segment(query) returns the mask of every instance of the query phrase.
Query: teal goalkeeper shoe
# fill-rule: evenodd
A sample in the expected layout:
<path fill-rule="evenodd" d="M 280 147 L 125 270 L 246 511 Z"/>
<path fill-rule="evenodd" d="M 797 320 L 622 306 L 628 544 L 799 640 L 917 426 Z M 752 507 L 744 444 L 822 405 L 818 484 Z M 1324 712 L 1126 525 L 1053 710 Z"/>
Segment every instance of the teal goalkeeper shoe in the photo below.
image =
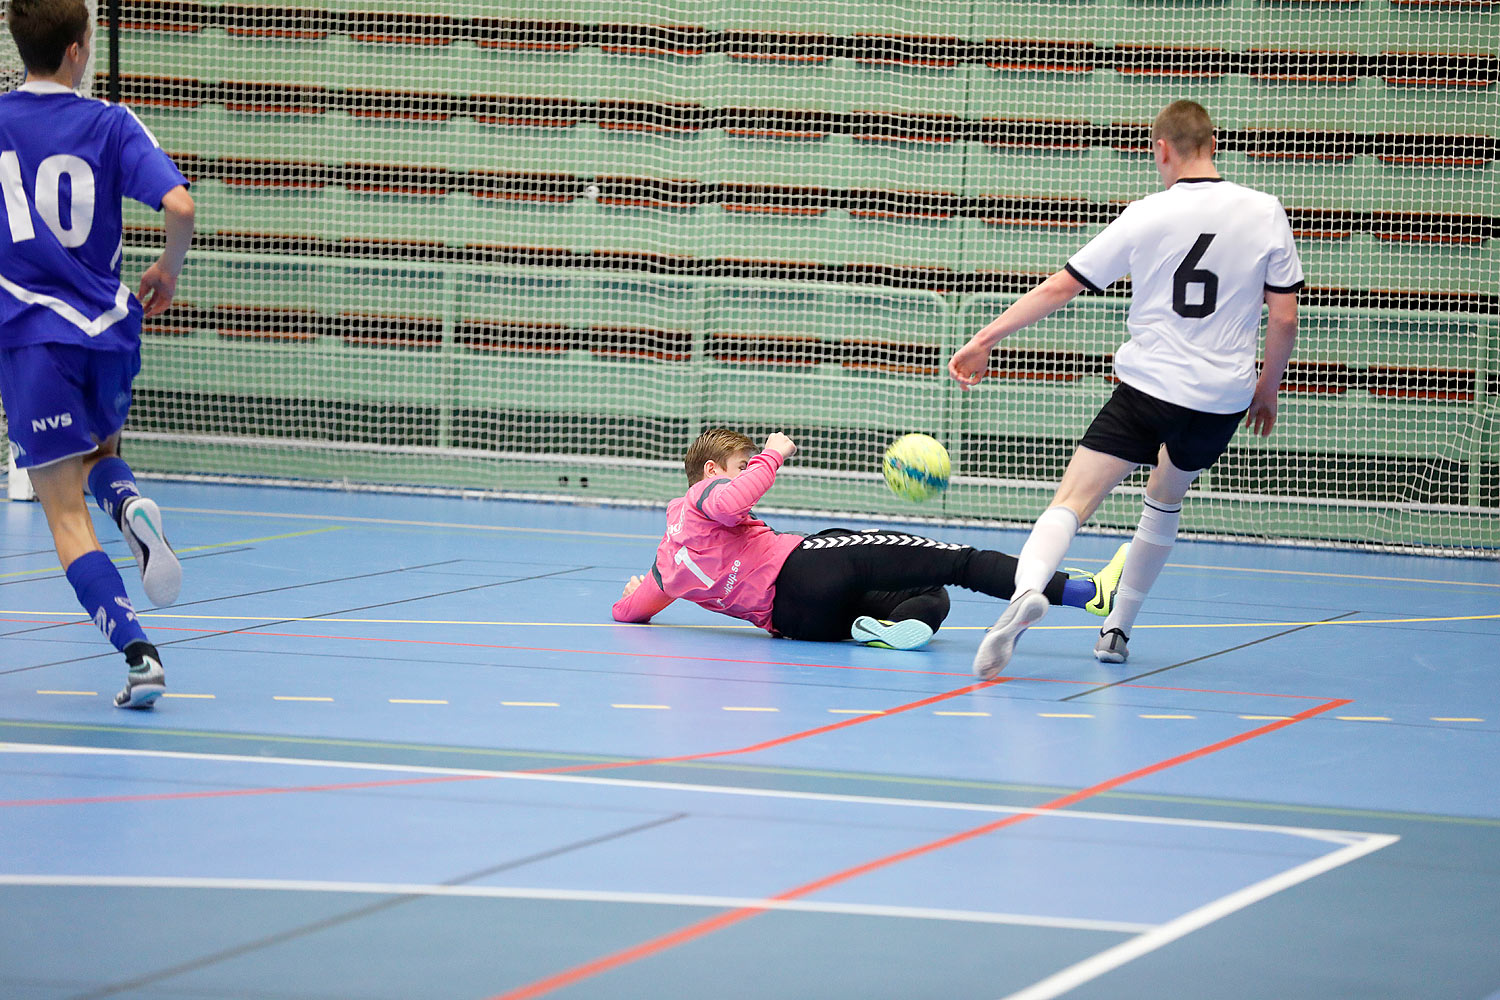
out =
<path fill-rule="evenodd" d="M 895 622 L 880 620 L 867 616 L 857 617 L 851 627 L 851 638 L 868 646 L 901 650 L 910 650 L 926 644 L 933 634 L 932 628 L 920 620 L 912 619 Z"/>
<path fill-rule="evenodd" d="M 1095 597 L 1084 605 L 1085 610 L 1100 617 L 1107 617 L 1111 611 L 1129 549 L 1129 542 L 1121 545 L 1106 566 L 1096 574 L 1083 573 L 1079 575 L 1093 580 L 1096 588 Z"/>

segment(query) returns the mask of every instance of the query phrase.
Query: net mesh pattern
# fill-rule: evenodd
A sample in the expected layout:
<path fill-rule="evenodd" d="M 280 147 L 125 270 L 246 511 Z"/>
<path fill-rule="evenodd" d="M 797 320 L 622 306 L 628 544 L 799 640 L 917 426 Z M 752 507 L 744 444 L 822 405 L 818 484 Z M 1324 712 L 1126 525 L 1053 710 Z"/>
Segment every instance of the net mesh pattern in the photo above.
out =
<path fill-rule="evenodd" d="M 803 449 L 767 501 L 783 508 L 1025 523 L 1044 506 L 1080 434 L 1112 387 L 1111 356 L 1124 338 L 1129 282 L 1084 298 L 999 346 L 987 382 L 964 394 L 943 373 L 950 353 L 1136 199 L 1160 188 L 1149 153 L 1149 121 L 1171 99 L 1194 98 L 1215 116 L 1222 175 L 1282 199 L 1307 271 L 1299 338 L 1271 438 L 1242 433 L 1196 488 L 1184 530 L 1264 540 L 1310 540 L 1478 555 L 1500 546 L 1500 274 L 1495 246 L 1500 167 L 1500 18 L 1494 0 L 1095 0 L 836 2 L 333 2 L 316 5 L 125 0 L 120 35 L 120 93 L 193 181 L 199 231 L 172 310 L 148 324 L 128 443 L 142 472 L 251 476 L 664 501 L 682 490 L 681 453 L 704 427 L 788 432 Z M 956 479 L 943 498 L 915 507 L 891 496 L 877 474 L 885 445 L 908 431 L 935 435 L 951 451 Z M 161 247 L 160 216 L 134 205 L 126 212 L 125 281 L 132 284 Z M 1132 527 L 1140 504 L 1126 489 L 1096 515 L 1103 527 Z"/>

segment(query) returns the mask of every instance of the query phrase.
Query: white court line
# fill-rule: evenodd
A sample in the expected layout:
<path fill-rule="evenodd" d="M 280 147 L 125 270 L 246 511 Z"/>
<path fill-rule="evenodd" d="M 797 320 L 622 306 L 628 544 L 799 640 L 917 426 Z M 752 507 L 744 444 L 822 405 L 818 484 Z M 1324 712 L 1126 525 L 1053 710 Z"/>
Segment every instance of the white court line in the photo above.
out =
<path fill-rule="evenodd" d="M 1137 933 L 1134 938 L 1060 972 L 1004 1000 L 1043 1000 L 1057 995 L 1268 896 L 1396 842 L 1400 838 L 1390 835 L 1234 822 L 1060 810 L 1037 817 L 1274 833 L 1338 844 L 1340 849 L 1230 894 L 1161 925 L 929 908 L 724 897 L 463 886 L 426 886 L 397 883 L 332 883 L 242 879 L 185 879 L 84 876 L 0 875 L 0 884 L 150 885 L 205 888 L 288 889 L 430 895 L 474 895 L 772 909 L 781 909 Z M 736 796 L 1004 814 L 1035 812 L 1034 808 L 963 802 L 951 802 L 619 779 L 582 775 L 530 774 L 521 772 L 291 758 L 0 742 L 0 753 L 126 757 L 263 764 L 321 768 L 536 781 Z"/>
<path fill-rule="evenodd" d="M 1355 843 L 1244 888 L 1180 916 L 1139 936 L 1108 949 L 1003 998 L 1003 1000 L 1050 1000 L 1230 914 L 1281 891 L 1388 846 L 1401 839 L 1395 835 L 1367 834 L 1362 842 Z"/>
<path fill-rule="evenodd" d="M 1157 925 L 1119 921 L 900 906 L 704 895 L 432 884 L 238 878 L 158 877 L 66 875 L 0 875 L 0 885 L 43 886 L 297 891 L 445 897 L 526 899 L 687 906 L 735 909 L 777 910 L 1040 927 L 1138 934 L 1156 929 Z"/>
<path fill-rule="evenodd" d="M 705 794 L 997 814 L 1035 813 L 1035 807 L 953 801 L 916 799 L 625 779 L 575 774 L 556 774 L 298 758 L 137 749 L 0 742 L 0 753 L 50 755 L 132 757 L 209 762 L 227 762 L 443 776 L 468 777 L 698 793 Z M 1038 814 L 1038 818 L 1090 820 L 1131 824 L 1274 833 L 1343 845 L 1359 844 L 1372 835 L 1364 832 L 1251 823 L 1110 813 L 1068 809 Z"/>

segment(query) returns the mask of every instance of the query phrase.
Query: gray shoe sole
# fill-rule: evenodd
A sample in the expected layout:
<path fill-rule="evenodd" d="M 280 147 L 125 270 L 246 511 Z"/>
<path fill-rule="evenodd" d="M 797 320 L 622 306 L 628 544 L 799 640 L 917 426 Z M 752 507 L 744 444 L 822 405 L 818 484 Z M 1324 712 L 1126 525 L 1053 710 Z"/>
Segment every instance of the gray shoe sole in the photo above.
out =
<path fill-rule="evenodd" d="M 1101 634 L 1094 648 L 1094 655 L 1099 662 L 1119 664 L 1125 662 L 1128 658 L 1128 638 L 1112 633 Z"/>
<path fill-rule="evenodd" d="M 1036 591 L 1030 591 L 1015 598 L 996 622 L 987 632 L 976 653 L 973 663 L 973 673 L 983 680 L 989 680 L 1004 670 L 1012 656 L 1016 642 L 1022 633 L 1044 617 L 1049 606 L 1046 596 Z"/>
<path fill-rule="evenodd" d="M 151 708 L 154 703 L 165 691 L 164 672 L 158 667 L 145 677 L 138 678 L 132 674 L 127 677 L 127 686 L 115 696 L 114 705 L 119 708 L 140 709 Z"/>

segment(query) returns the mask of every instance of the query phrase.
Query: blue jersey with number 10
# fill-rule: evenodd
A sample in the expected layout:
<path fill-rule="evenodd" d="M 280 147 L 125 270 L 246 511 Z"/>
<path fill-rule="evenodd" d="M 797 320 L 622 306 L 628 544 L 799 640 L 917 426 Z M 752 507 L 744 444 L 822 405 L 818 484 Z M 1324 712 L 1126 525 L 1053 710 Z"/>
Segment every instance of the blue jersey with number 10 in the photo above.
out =
<path fill-rule="evenodd" d="M 46 343 L 69 343 L 108 350 L 133 349 L 140 343 L 141 305 L 119 278 L 122 249 L 121 199 L 127 195 L 158 211 L 165 194 L 187 181 L 149 132 L 127 108 L 79 96 L 59 84 L 35 81 L 0 97 L 0 186 L 5 221 L 0 226 L 0 348 Z"/>

